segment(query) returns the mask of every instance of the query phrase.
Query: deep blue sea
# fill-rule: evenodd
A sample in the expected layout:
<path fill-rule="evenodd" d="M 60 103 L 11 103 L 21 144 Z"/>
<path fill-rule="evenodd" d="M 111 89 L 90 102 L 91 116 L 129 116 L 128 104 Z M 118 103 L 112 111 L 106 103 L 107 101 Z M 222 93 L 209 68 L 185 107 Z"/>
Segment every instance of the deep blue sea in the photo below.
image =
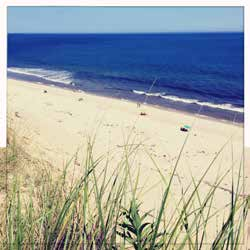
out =
<path fill-rule="evenodd" d="M 160 106 L 238 122 L 243 122 L 244 90 L 244 33 L 169 33 L 167 34 L 8 34 L 8 77 L 78 89 L 91 93 L 142 102 Z"/>

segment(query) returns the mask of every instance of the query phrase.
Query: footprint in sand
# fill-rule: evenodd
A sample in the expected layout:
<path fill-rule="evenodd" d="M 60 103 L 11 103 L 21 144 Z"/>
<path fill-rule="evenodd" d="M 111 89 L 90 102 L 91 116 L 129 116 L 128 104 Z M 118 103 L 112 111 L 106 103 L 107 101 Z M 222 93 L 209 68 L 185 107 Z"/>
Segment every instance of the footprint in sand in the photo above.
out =
<path fill-rule="evenodd" d="M 202 151 L 197 151 L 197 153 L 201 154 L 205 154 L 206 153 L 203 149 Z"/>
<path fill-rule="evenodd" d="M 38 135 L 40 135 L 40 133 L 39 132 L 35 130 L 34 132 Z"/>
<path fill-rule="evenodd" d="M 117 126 L 118 125 L 112 124 L 104 124 L 104 126 L 111 127 Z"/>
<path fill-rule="evenodd" d="M 55 111 L 58 113 L 62 113 L 67 114 L 71 116 L 73 116 L 73 114 L 71 112 L 67 111 Z"/>
<path fill-rule="evenodd" d="M 20 112 L 15 112 L 15 115 L 17 118 L 21 118 L 20 114 L 18 113 Z"/>
<path fill-rule="evenodd" d="M 53 104 L 48 102 L 46 102 L 45 105 L 48 106 L 53 106 Z"/>
<path fill-rule="evenodd" d="M 22 137 L 24 138 L 22 138 L 24 143 L 27 144 L 29 143 L 29 138 L 25 136 Z"/>

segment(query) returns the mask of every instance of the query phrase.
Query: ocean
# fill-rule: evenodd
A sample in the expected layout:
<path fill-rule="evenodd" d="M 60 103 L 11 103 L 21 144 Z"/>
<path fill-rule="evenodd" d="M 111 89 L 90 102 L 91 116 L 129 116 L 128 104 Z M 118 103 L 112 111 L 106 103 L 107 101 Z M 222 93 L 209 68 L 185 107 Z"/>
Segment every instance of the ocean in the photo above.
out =
<path fill-rule="evenodd" d="M 94 94 L 129 100 L 183 111 L 230 121 L 242 123 L 244 119 L 244 33 L 164 33 L 162 34 L 8 34 L 8 77 L 20 79 L 86 91 Z"/>

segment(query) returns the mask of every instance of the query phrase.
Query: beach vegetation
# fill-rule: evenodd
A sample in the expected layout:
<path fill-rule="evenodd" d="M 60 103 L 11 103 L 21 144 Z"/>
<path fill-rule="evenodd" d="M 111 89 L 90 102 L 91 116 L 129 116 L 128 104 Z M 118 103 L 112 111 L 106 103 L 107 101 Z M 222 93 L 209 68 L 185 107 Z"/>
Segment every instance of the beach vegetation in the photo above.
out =
<path fill-rule="evenodd" d="M 53 166 L 39 159 L 35 159 L 26 152 L 15 138 L 15 134 L 11 132 L 9 136 L 7 148 L 0 151 L 1 187 L 0 249 L 116 249 L 134 249 L 139 250 L 146 249 L 150 250 L 157 249 L 233 249 L 243 249 L 244 237 L 244 228 L 249 208 L 249 198 L 242 194 L 243 186 L 241 177 L 243 170 L 243 159 L 240 163 L 238 176 L 232 177 L 230 202 L 222 209 L 214 209 L 213 204 L 221 183 L 227 174 L 217 177 L 206 193 L 201 196 L 200 189 L 204 179 L 225 147 L 225 144 L 208 165 L 198 182 L 191 173 L 192 181 L 188 187 L 184 189 L 181 196 L 175 202 L 171 194 L 174 177 L 185 146 L 185 141 L 170 175 L 166 175 L 150 156 L 151 164 L 159 174 L 159 178 L 163 184 L 164 190 L 163 194 L 151 199 L 159 199 L 160 206 L 152 210 L 145 211 L 139 185 L 140 175 L 139 171 L 135 173 L 133 166 L 133 161 L 142 145 L 136 142 L 136 138 L 128 138 L 125 142 L 121 158 L 113 168 L 109 167 L 114 163 L 110 152 L 96 157 L 94 153 L 95 139 L 89 138 L 86 142 L 84 157 L 79 167 L 81 174 L 72 176 L 72 167 L 75 161 L 75 156 L 65 165 L 62 172 L 55 172 Z M 214 228 L 214 219 L 222 213 L 223 223 Z M 209 233 L 210 229 L 217 232 L 211 237 Z"/>

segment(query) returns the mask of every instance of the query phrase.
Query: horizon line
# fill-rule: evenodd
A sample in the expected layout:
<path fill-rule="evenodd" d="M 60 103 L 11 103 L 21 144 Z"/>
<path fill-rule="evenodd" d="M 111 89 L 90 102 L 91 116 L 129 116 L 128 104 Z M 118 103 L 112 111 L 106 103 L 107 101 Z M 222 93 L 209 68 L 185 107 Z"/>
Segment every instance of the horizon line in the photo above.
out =
<path fill-rule="evenodd" d="M 226 30 L 225 31 L 221 30 L 222 31 L 167 31 L 159 32 L 153 31 L 143 32 L 137 31 L 139 32 L 7 32 L 7 34 L 164 34 L 185 33 L 244 33 L 244 29 L 243 31 L 233 30 L 230 31 Z"/>

